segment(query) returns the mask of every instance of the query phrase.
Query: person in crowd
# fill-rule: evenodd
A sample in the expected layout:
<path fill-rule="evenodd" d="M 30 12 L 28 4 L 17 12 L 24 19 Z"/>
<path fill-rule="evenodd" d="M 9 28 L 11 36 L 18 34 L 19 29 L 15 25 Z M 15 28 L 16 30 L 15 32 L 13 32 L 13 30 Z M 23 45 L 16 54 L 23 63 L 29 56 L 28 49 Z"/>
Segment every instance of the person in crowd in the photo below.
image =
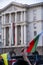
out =
<path fill-rule="evenodd" d="M 32 65 L 30 61 L 27 56 L 27 53 L 24 51 L 27 51 L 23 48 L 21 51 L 21 53 L 23 57 L 23 59 L 20 59 L 16 61 L 13 65 Z M 36 65 L 36 62 L 33 64 Z"/>
<path fill-rule="evenodd" d="M 23 48 L 21 51 L 22 53 L 22 57 L 23 55 L 24 60 L 28 62 L 28 65 L 32 65 L 32 63 L 30 61 L 27 56 L 26 49 Z M 36 65 L 36 60 L 35 63 L 33 65 Z"/>
<path fill-rule="evenodd" d="M 4 61 L 1 55 L 0 56 L 0 65 L 4 65 Z"/>
<path fill-rule="evenodd" d="M 29 65 L 28 62 L 22 59 L 20 59 L 16 61 L 13 65 Z"/>
<path fill-rule="evenodd" d="M 12 51 L 8 52 L 8 60 L 15 58 L 13 57 L 16 56 L 15 50 L 10 50 Z"/>
<path fill-rule="evenodd" d="M 11 50 L 8 54 L 7 59 L 8 57 L 8 64 L 11 65 L 12 65 L 13 62 L 17 60 L 13 58 L 16 56 L 15 50 Z"/>

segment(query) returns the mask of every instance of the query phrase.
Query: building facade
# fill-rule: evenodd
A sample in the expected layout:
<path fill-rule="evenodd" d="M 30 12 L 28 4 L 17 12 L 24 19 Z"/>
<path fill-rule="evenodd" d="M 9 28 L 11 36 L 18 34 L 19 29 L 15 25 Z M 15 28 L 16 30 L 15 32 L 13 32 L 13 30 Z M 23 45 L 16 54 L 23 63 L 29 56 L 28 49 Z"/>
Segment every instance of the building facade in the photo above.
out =
<path fill-rule="evenodd" d="M 11 3 L 2 9 L 0 11 L 0 18 L 2 19 L 0 19 L 2 23 L 2 47 L 0 47 L 0 49 L 4 50 L 1 52 L 7 52 L 11 50 L 12 49 L 16 49 L 14 50 L 18 53 L 16 54 L 20 54 L 20 52 L 21 48 L 26 47 L 27 47 L 30 41 L 37 35 L 43 31 L 43 3 L 38 3 L 30 5 L 22 4 L 13 2 Z M 37 49 L 39 53 L 39 54 L 43 54 L 42 49 L 43 51 L 43 36 L 40 36 L 38 43 Z"/>
<path fill-rule="evenodd" d="M 1 17 L 1 13 L 0 15 L 0 47 L 2 47 L 2 28 Z M 2 50 L 0 48 L 0 54 Z"/>

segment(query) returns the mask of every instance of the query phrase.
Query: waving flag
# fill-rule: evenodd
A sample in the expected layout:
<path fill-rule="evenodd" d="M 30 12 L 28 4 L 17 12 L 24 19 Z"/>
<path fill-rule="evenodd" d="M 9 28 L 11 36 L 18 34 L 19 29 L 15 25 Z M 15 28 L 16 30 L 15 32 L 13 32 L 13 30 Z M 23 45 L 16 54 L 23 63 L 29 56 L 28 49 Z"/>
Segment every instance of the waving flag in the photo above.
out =
<path fill-rule="evenodd" d="M 3 58 L 4 62 L 5 65 L 8 65 L 7 53 L 3 53 L 5 54 L 1 54 L 2 58 Z"/>
<path fill-rule="evenodd" d="M 27 53 L 34 52 L 36 50 L 38 42 L 40 35 L 40 34 L 36 36 L 29 44 L 30 44 L 26 51 L 29 52 Z"/>

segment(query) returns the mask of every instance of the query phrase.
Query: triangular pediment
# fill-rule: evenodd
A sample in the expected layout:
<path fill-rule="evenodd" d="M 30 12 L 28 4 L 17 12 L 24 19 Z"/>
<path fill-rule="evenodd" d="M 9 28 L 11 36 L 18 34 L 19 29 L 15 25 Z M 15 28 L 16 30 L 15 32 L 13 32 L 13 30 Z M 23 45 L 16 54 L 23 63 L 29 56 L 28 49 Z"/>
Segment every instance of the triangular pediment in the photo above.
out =
<path fill-rule="evenodd" d="M 2 12 L 7 12 L 16 11 L 20 11 L 26 9 L 28 5 L 25 5 L 17 3 L 13 2 L 15 3 L 11 3 L 4 8 L 3 7 Z"/>
<path fill-rule="evenodd" d="M 12 11 L 16 11 L 17 9 L 17 7 L 12 5 L 10 7 L 6 8 L 7 9 L 3 11 L 7 12 Z"/>

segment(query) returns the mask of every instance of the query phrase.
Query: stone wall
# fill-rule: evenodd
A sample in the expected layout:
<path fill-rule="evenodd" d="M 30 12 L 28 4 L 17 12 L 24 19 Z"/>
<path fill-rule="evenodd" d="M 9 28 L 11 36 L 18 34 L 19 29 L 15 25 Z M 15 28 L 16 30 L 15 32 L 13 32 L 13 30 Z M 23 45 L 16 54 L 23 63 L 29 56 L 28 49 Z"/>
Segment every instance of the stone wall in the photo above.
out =
<path fill-rule="evenodd" d="M 20 55 L 21 55 L 21 49 L 24 47 L 15 47 L 17 48 L 14 47 L 12 48 L 4 48 L 2 49 L 2 53 L 4 53 L 8 52 L 12 50 L 15 50 L 17 56 Z M 43 56 L 43 46 L 41 47 L 42 46 L 38 47 L 37 46 L 37 50 L 41 56 L 42 54 Z"/>

